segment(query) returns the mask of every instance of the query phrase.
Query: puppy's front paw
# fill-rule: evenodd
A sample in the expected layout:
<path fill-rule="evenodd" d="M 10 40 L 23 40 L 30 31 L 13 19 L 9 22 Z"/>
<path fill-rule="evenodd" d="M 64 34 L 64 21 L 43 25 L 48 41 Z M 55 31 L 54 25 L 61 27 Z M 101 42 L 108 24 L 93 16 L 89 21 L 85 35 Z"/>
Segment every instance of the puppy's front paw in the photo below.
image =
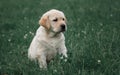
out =
<path fill-rule="evenodd" d="M 63 55 L 59 58 L 65 62 L 67 62 L 68 55 L 67 57 L 67 55 Z"/>

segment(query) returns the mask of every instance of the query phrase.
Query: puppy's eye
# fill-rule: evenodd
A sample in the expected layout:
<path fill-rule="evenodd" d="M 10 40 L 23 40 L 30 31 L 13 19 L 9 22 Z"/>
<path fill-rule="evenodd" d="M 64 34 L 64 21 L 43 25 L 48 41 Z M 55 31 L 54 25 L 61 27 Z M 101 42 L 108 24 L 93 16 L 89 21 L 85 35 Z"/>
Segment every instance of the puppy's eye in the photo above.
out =
<path fill-rule="evenodd" d="M 56 22 L 58 21 L 58 20 L 57 18 L 52 21 Z"/>
<path fill-rule="evenodd" d="M 64 21 L 66 19 L 63 18 L 62 20 Z"/>

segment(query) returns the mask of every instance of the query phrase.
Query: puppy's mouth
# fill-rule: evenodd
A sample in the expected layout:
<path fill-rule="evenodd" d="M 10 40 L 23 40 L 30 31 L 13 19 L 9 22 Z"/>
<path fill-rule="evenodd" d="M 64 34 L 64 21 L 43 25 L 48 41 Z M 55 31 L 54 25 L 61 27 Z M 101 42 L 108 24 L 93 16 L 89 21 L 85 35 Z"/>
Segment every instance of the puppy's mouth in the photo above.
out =
<path fill-rule="evenodd" d="M 65 29 L 61 29 L 61 32 L 65 32 L 67 30 Z"/>

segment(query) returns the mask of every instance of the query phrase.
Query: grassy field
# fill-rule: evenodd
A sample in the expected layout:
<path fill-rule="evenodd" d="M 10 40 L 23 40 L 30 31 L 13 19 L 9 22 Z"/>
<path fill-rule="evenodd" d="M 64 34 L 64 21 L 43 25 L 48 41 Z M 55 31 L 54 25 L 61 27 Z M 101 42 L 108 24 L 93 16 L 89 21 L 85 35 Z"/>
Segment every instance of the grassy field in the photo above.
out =
<path fill-rule="evenodd" d="M 120 0 L 0 0 L 0 75 L 120 75 Z M 67 63 L 63 60 L 61 60 L 58 55 L 54 61 L 50 62 L 48 66 L 48 70 L 46 71 L 39 69 L 38 63 L 30 61 L 27 57 L 27 54 L 28 48 L 32 39 L 34 36 L 36 31 L 39 26 L 38 21 L 42 14 L 49 10 L 54 8 L 58 9 L 64 12 L 67 18 L 68 22 L 68 28 L 67 32 L 65 32 L 66 41 L 66 45 L 68 49 L 68 55 L 69 57 Z"/>

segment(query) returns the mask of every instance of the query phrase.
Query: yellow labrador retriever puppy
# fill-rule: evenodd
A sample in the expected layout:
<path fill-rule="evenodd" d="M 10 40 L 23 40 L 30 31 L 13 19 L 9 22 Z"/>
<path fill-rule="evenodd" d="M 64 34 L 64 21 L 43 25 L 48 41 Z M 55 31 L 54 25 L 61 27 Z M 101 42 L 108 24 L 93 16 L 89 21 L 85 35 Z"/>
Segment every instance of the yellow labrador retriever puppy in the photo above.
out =
<path fill-rule="evenodd" d="M 65 57 L 67 57 L 67 50 L 65 44 L 65 38 L 63 33 L 67 28 L 66 24 L 66 20 L 65 16 L 63 12 L 55 9 L 53 9 L 49 11 L 44 14 L 43 15 L 39 21 L 40 26 L 41 25 L 38 29 L 35 36 L 32 41 L 29 48 L 28 53 L 28 57 L 32 60 L 37 60 L 39 64 L 40 68 L 47 68 L 47 62 L 51 60 L 57 53 L 61 54 Z"/>

